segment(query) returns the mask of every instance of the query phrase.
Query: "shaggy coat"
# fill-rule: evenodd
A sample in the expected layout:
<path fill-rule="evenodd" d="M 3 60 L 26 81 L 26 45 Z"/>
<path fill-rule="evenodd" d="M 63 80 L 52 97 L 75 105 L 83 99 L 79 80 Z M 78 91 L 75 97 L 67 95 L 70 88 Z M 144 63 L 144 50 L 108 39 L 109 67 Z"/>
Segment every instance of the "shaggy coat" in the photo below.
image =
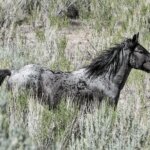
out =
<path fill-rule="evenodd" d="M 138 69 L 143 71 L 150 72 L 150 54 L 144 47 L 139 44 L 138 39 L 139 34 L 134 34 L 133 38 L 124 40 L 123 42 L 105 51 L 99 56 L 93 60 L 91 64 L 79 70 L 72 72 L 56 72 L 40 66 L 41 65 L 32 64 L 25 66 L 19 70 L 14 72 L 11 76 L 8 81 L 8 85 L 9 89 L 13 92 L 18 92 L 21 90 L 25 90 L 30 89 L 34 95 L 35 95 L 51 108 L 55 108 L 62 98 L 67 96 L 72 98 L 72 101 L 81 105 L 86 103 L 93 102 L 91 103 L 97 102 L 101 102 L 104 97 L 108 97 L 110 104 L 116 108 L 121 90 L 122 90 L 132 68 Z"/>

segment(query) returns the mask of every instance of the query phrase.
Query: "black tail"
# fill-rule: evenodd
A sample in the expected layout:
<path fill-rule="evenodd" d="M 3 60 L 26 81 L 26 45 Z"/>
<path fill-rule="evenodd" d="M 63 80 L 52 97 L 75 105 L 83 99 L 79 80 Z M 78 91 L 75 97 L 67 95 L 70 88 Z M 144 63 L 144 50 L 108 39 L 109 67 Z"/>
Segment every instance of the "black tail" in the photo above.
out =
<path fill-rule="evenodd" d="M 11 76 L 11 71 L 8 69 L 0 69 L 0 87 L 3 82 L 6 76 Z"/>

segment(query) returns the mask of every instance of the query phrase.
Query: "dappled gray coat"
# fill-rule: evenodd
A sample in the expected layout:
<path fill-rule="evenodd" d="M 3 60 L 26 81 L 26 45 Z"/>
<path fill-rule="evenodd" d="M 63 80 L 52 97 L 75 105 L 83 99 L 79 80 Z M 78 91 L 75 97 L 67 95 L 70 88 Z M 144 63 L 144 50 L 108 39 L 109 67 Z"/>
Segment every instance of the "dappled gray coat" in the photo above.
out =
<path fill-rule="evenodd" d="M 31 65 L 27 65 L 18 71 L 14 71 L 8 81 L 8 89 L 13 91 L 11 92 L 16 93 L 26 90 L 26 89 L 30 89 L 34 94 L 38 96 L 38 98 L 41 98 L 44 103 L 49 104 L 50 107 L 56 107 L 57 104 L 63 96 L 72 96 L 74 100 L 77 96 L 80 98 L 82 92 L 82 98 L 85 97 L 89 97 L 93 94 L 91 93 L 96 93 L 97 90 L 95 88 L 91 88 L 89 87 L 90 79 L 89 80 L 85 80 L 85 69 L 83 69 L 69 73 L 59 72 L 54 72 L 50 70 L 39 65 L 33 64 L 29 64 Z"/>
<path fill-rule="evenodd" d="M 138 40 L 139 34 L 134 34 L 133 38 L 124 40 L 123 42 L 105 51 L 100 55 L 92 61 L 92 63 L 85 67 L 79 70 L 72 72 L 55 72 L 48 69 L 35 64 L 26 65 L 21 69 L 12 73 L 12 74 L 8 81 L 8 89 L 15 93 L 20 92 L 20 90 L 26 90 L 28 89 L 32 91 L 33 95 L 38 97 L 40 99 L 46 104 L 48 104 L 50 108 L 55 108 L 62 98 L 67 96 L 71 97 L 72 101 L 79 104 L 86 104 L 90 102 L 94 103 L 96 101 L 100 103 L 104 96 L 107 96 L 111 105 L 112 105 L 116 108 L 118 101 L 120 93 L 125 83 L 132 68 L 133 68 L 145 71 L 149 73 L 150 71 L 150 54 L 144 47 L 139 44 Z"/>

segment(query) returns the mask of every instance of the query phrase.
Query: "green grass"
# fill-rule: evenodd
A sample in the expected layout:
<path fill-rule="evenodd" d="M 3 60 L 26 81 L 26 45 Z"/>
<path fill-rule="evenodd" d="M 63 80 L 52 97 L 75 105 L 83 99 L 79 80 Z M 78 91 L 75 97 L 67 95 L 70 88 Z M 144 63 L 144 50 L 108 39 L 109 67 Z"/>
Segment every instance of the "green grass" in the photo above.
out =
<path fill-rule="evenodd" d="M 81 26 L 72 26 L 66 17 L 58 17 L 56 14 L 58 7 L 63 8 L 67 0 L 54 0 L 50 1 L 46 0 L 41 0 L 42 8 L 35 8 L 31 11 L 31 1 L 26 2 L 22 0 L 8 2 L 0 2 L 0 23 L 6 17 L 8 20 L 9 26 L 0 29 L 0 68 L 18 69 L 26 64 L 32 63 L 41 64 L 53 70 L 71 71 L 76 69 L 76 64 L 80 64 L 80 69 L 82 64 L 86 64 L 90 61 L 84 57 L 89 51 L 91 60 L 98 53 L 116 43 L 121 42 L 124 37 L 131 37 L 135 33 L 140 32 L 140 43 L 148 50 L 150 38 L 149 32 L 150 26 L 148 22 L 150 6 L 148 1 L 140 0 L 93 0 L 90 5 L 91 9 L 90 13 L 84 5 L 84 0 L 81 1 L 77 0 L 77 7 L 79 7 Z M 67 101 L 62 101 L 57 110 L 48 110 L 47 106 L 41 106 L 37 100 L 33 100 L 33 98 L 27 94 L 21 94 L 17 97 L 13 97 L 12 94 L 7 92 L 5 82 L 1 88 L 0 97 L 0 149 L 44 149 L 74 149 L 78 150 L 93 149 L 119 150 L 121 149 L 128 150 L 137 149 L 148 150 L 150 146 L 150 119 L 149 100 L 146 95 L 145 83 L 148 85 L 149 77 L 141 71 L 133 70 L 130 75 L 127 83 L 122 91 L 117 111 L 115 112 L 103 102 L 100 109 L 95 108 L 94 112 L 85 114 L 70 105 L 68 106 Z M 80 37 L 80 31 L 87 34 L 89 29 L 91 36 Z M 30 13 L 25 13 L 26 3 L 29 7 Z M 65 50 L 68 48 L 69 42 L 72 42 L 69 51 Z M 72 36 L 76 38 L 71 41 L 68 38 Z M 91 44 L 84 42 L 88 39 Z M 75 50 L 74 45 L 78 45 Z M 77 42 L 79 37 L 79 42 Z"/>

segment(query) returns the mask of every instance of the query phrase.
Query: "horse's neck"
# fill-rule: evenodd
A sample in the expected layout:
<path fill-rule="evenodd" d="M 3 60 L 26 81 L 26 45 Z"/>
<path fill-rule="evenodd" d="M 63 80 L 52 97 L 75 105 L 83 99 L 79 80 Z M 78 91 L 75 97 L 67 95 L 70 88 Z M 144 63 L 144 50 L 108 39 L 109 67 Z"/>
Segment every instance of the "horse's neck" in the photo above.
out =
<path fill-rule="evenodd" d="M 131 70 L 131 69 L 128 65 L 128 61 L 127 60 L 123 62 L 123 63 L 116 74 L 112 77 L 112 81 L 116 84 L 117 84 L 118 87 L 122 89 L 128 77 Z"/>
<path fill-rule="evenodd" d="M 102 78 L 105 77 L 106 77 L 106 81 L 108 77 L 108 80 L 111 80 L 111 84 L 113 82 L 115 84 L 121 89 L 122 89 L 128 77 L 131 70 L 131 69 L 128 65 L 128 60 L 124 60 L 122 63 L 122 64 L 117 73 L 112 75 L 110 79 L 109 73 L 107 77 L 104 75 L 104 76 L 102 75 L 98 77 L 98 80 L 94 80 L 92 84 L 96 82 L 98 83 L 100 81 L 101 83 Z M 86 69 L 84 68 L 81 69 L 80 69 L 76 71 L 72 72 L 73 76 L 76 78 L 81 79 L 85 79 L 85 77 L 87 82 L 91 80 L 90 79 L 88 80 L 87 81 L 86 74 Z M 110 71 L 111 73 L 111 70 Z"/>

